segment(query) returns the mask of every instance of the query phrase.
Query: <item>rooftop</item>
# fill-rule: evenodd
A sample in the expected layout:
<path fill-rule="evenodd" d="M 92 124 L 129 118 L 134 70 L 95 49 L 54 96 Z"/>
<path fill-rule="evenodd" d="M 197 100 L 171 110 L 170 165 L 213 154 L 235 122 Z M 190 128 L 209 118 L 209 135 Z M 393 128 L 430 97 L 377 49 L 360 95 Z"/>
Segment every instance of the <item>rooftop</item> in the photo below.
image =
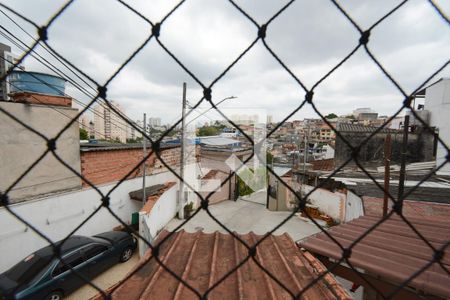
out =
<path fill-rule="evenodd" d="M 339 123 L 337 127 L 337 131 L 341 132 L 358 132 L 371 133 L 377 130 L 380 127 L 372 126 L 366 126 L 361 124 L 357 124 Z M 390 129 L 385 127 L 379 131 L 381 132 L 379 133 L 402 133 L 402 131 L 398 130 Z"/>
<path fill-rule="evenodd" d="M 355 268 L 362 269 L 378 278 L 398 284 L 403 283 L 434 259 L 434 253 L 431 249 L 400 217 L 393 215 L 374 229 L 370 234 L 361 240 L 353 247 L 349 260 Z M 429 219 L 406 217 L 413 225 L 431 244 L 438 249 L 444 248 L 444 256 L 441 261 L 444 267 L 448 269 L 450 265 L 450 249 L 443 247 L 447 244 L 450 233 L 450 222 L 437 221 Z M 425 293 L 446 298 L 450 297 L 450 278 L 445 270 L 435 262 L 431 266 L 410 281 L 409 286 Z M 348 247 L 375 224 L 381 217 L 367 215 L 347 223 L 333 227 L 327 232 L 345 248 Z M 325 257 L 329 259 L 338 260 L 342 257 L 342 249 L 322 232 L 300 241 L 299 245 L 314 253 Z M 389 295 L 389 290 L 384 296 Z"/>
<path fill-rule="evenodd" d="M 286 234 L 276 236 L 272 235 L 265 239 L 257 248 L 257 252 L 254 258 L 247 259 L 248 249 L 230 234 L 224 234 L 217 232 L 207 234 L 202 232 L 188 233 L 183 230 L 175 233 L 162 244 L 159 255 L 164 264 L 198 293 L 195 293 L 161 267 L 152 256 L 150 249 L 136 268 L 137 272 L 122 283 L 112 294 L 112 299 L 197 299 L 202 295 L 207 294 L 209 299 L 290 299 L 325 271 L 324 266 L 308 253 L 304 253 L 298 249 L 292 239 Z M 311 299 L 352 299 L 331 274 L 319 280 L 303 294 L 304 298 Z M 250 232 L 246 234 L 239 234 L 238 237 L 250 245 L 254 244 L 263 237 Z M 266 274 L 258 264 L 262 266 L 287 288 L 289 292 Z M 166 231 L 161 234 L 159 241 L 170 233 Z M 243 261 L 238 270 L 232 270 Z M 220 284 L 214 285 L 224 279 Z"/>
<path fill-rule="evenodd" d="M 84 152 L 95 151 L 121 150 L 132 149 L 142 149 L 144 144 L 140 143 L 130 143 L 126 144 L 116 143 L 104 143 L 98 142 L 100 143 L 84 143 L 80 144 L 80 151 Z M 160 145 L 160 149 L 166 149 L 180 147 L 180 144 L 173 144 L 163 143 L 163 141 Z M 147 142 L 147 149 L 151 149 L 151 144 Z"/>

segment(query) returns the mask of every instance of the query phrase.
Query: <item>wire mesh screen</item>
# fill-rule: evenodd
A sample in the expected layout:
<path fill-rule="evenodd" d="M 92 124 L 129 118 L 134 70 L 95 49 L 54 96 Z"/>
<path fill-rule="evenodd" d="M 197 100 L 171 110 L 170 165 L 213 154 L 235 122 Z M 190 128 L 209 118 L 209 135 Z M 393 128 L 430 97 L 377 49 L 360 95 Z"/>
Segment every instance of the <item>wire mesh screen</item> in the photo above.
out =
<path fill-rule="evenodd" d="M 398 196 L 390 194 L 384 187 L 366 168 L 360 160 L 360 150 L 372 139 L 386 128 L 391 121 L 405 110 L 409 110 L 416 120 L 429 132 L 435 132 L 412 107 L 414 95 L 428 85 L 433 78 L 448 66 L 448 60 L 433 72 L 409 94 L 389 72 L 389 67 L 380 62 L 375 52 L 371 50 L 371 33 L 387 20 L 396 12 L 401 10 L 408 1 L 403 1 L 386 13 L 370 26 L 362 27 L 354 19 L 337 1 L 332 0 L 328 2 L 359 34 L 354 41 L 352 50 L 313 84 L 308 87 L 301 75 L 297 75 L 277 53 L 266 39 L 273 23 L 292 7 L 294 1 L 290 1 L 263 23 L 257 22 L 250 13 L 233 1 L 228 1 L 231 8 L 237 11 L 254 32 L 254 39 L 237 57 L 210 82 L 205 82 L 159 38 L 165 33 L 161 30 L 186 1 L 181 1 L 159 20 L 150 20 L 145 14 L 124 1 L 116 1 L 134 17 L 144 21 L 150 32 L 144 42 L 131 52 L 119 67 L 103 82 L 99 82 L 70 61 L 49 43 L 52 37 L 51 29 L 58 26 L 58 20 L 77 0 L 72 0 L 64 4 L 48 21 L 41 25 L 34 22 L 27 16 L 4 4 L 0 4 L 3 10 L 36 28 L 37 36 L 32 44 L 24 49 L 24 53 L 17 61 L 13 61 L 7 72 L 2 76 L 1 81 L 8 81 L 9 76 L 27 57 L 32 55 L 39 45 L 44 45 L 58 61 L 81 74 L 86 79 L 85 83 L 96 89 L 96 94 L 85 90 L 91 101 L 81 109 L 76 116 L 69 116 L 70 122 L 56 134 L 50 138 L 15 115 L 0 107 L 0 111 L 10 122 L 14 122 L 37 136 L 45 149 L 38 158 L 14 182 L 1 192 L 1 203 L 9 213 L 53 246 L 54 256 L 64 260 L 61 256 L 61 245 L 88 221 L 101 211 L 106 211 L 150 248 L 152 254 L 148 261 L 155 261 L 165 270 L 201 299 L 206 299 L 213 290 L 248 261 L 252 260 L 273 280 L 293 298 L 301 298 L 336 267 L 345 262 L 367 285 L 372 287 L 382 298 L 393 298 L 414 279 L 433 265 L 437 265 L 449 275 L 449 269 L 441 262 L 450 243 L 449 239 L 441 248 L 426 239 L 416 227 L 403 215 L 403 204 L 405 199 L 448 162 L 448 147 L 442 139 L 437 136 L 438 144 L 447 151 L 446 160 L 406 192 L 400 191 Z M 204 102 L 242 133 L 251 145 L 256 146 L 254 140 L 235 122 L 222 112 L 214 100 L 213 93 L 216 86 L 244 57 L 251 55 L 250 50 L 258 44 L 262 45 L 266 51 L 276 62 L 297 84 L 298 105 L 265 135 L 268 139 L 287 121 L 304 107 L 311 107 L 348 148 L 349 157 L 313 189 L 304 195 L 298 192 L 282 177 L 278 176 L 270 165 L 265 166 L 268 172 L 296 196 L 296 208 L 279 224 L 266 233 L 263 238 L 254 244 L 250 244 L 243 240 L 210 211 L 210 198 L 214 195 L 214 191 L 207 194 L 199 192 L 186 181 L 174 167 L 162 155 L 162 140 L 183 121 L 182 116 L 158 138 L 152 138 L 149 133 L 121 113 L 108 97 L 108 86 L 136 56 L 150 44 L 160 47 L 203 91 L 203 96 L 193 105 L 194 109 Z M 196 217 L 200 211 L 205 211 L 210 218 L 231 235 L 248 250 L 248 256 L 220 278 L 204 292 L 198 291 L 179 275 L 166 266 L 160 255 L 161 246 L 172 236 L 172 232 L 157 243 L 153 244 L 119 217 L 110 206 L 110 195 L 130 177 L 141 169 L 144 162 L 152 156 L 156 156 L 164 167 L 188 187 L 200 200 L 200 206 L 176 228 L 174 232 Z M 58 143 L 65 132 L 86 112 L 97 102 L 104 102 L 111 111 L 120 116 L 123 126 L 129 126 L 147 138 L 149 145 L 149 153 L 133 166 L 110 190 L 105 192 L 65 161 L 57 151 Z M 320 85 L 357 53 L 366 53 L 383 75 L 398 91 L 403 101 L 399 103 L 397 111 L 380 126 L 355 145 L 330 122 L 316 105 L 315 96 Z M 43 232 L 15 211 L 9 196 L 12 190 L 39 164 L 48 156 L 53 157 L 96 192 L 101 199 L 101 204 L 60 243 L 56 243 Z M 376 222 L 348 246 L 343 245 L 312 217 L 306 208 L 307 198 L 350 163 L 356 164 L 364 173 L 394 204 L 392 210 Z M 303 213 L 312 222 L 342 250 L 341 258 L 299 292 L 290 290 L 287 286 L 261 264 L 256 254 L 261 243 L 299 212 Z M 398 215 L 401 219 L 434 253 L 427 264 L 418 269 L 401 283 L 387 296 L 363 276 L 361 271 L 354 267 L 350 260 L 353 248 L 393 215 Z M 79 278 L 96 289 L 106 298 L 123 283 L 105 291 L 67 263 L 67 267 Z M 436 15 L 448 26 L 449 21 L 443 10 L 433 1 L 423 1 L 433 8 Z M 220 184 L 223 186 L 234 180 L 235 172 L 231 172 Z M 139 268 L 126 276 L 130 278 Z M 255 153 L 243 163 L 250 161 Z"/>

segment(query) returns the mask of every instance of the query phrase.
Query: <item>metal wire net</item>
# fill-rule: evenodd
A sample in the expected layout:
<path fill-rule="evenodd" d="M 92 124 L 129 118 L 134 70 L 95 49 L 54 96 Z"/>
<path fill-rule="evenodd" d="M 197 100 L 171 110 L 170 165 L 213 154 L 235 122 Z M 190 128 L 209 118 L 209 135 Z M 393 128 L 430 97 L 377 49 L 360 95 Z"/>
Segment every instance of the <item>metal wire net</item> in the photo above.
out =
<path fill-rule="evenodd" d="M 181 1 L 159 21 L 151 20 L 130 5 L 120 0 L 116 1 L 146 23 L 152 32 L 143 43 L 102 83 L 95 80 L 72 63 L 49 45 L 49 28 L 57 25 L 57 19 L 77 0 L 70 0 L 63 6 L 43 25 L 39 25 L 7 6 L 0 3 L 1 7 L 34 27 L 39 36 L 0 80 L 7 80 L 7 76 L 40 44 L 44 44 L 60 62 L 74 69 L 95 85 L 97 94 L 90 94 L 90 102 L 52 138 L 48 138 L 42 133 L 31 127 L 24 121 L 0 107 L 0 111 L 12 121 L 16 122 L 39 137 L 46 146 L 46 150 L 8 188 L 1 192 L 1 202 L 8 212 L 53 246 L 55 256 L 61 259 L 60 250 L 61 244 L 55 244 L 46 234 L 24 219 L 12 209 L 8 195 L 25 176 L 48 155 L 53 156 L 63 165 L 97 192 L 103 204 L 96 209 L 63 240 L 66 240 L 101 210 L 106 210 L 124 226 L 130 230 L 152 249 L 152 254 L 148 261 L 153 260 L 200 298 L 204 299 L 229 276 L 247 262 L 251 260 L 273 280 L 294 298 L 300 298 L 319 281 L 341 263 L 345 263 L 382 297 L 392 298 L 415 278 L 434 264 L 439 264 L 446 273 L 450 273 L 442 263 L 444 252 L 450 244 L 450 239 L 442 248 L 437 248 L 423 236 L 420 232 L 402 213 L 403 201 L 422 183 L 428 180 L 433 173 L 428 174 L 413 188 L 397 197 L 389 194 L 389 198 L 394 202 L 394 208 L 349 245 L 345 247 L 328 233 L 306 210 L 306 198 L 319 188 L 351 162 L 355 163 L 373 182 L 379 189 L 385 192 L 384 188 L 366 169 L 358 158 L 361 147 L 387 126 L 389 122 L 406 109 L 410 109 L 414 116 L 426 130 L 433 130 L 411 107 L 411 102 L 415 93 L 424 88 L 431 79 L 449 65 L 448 60 L 411 93 L 407 93 L 379 60 L 369 47 L 371 32 L 395 12 L 401 9 L 407 1 L 403 1 L 367 28 L 362 28 L 337 1 L 330 0 L 330 4 L 360 33 L 353 49 L 332 68 L 309 88 L 303 83 L 303 79 L 295 74 L 270 46 L 266 39 L 267 30 L 271 25 L 284 11 L 289 9 L 294 1 L 288 2 L 263 24 L 259 24 L 253 17 L 233 1 L 229 0 L 230 5 L 240 13 L 255 30 L 254 40 L 213 80 L 209 83 L 202 82 L 160 39 L 161 29 L 171 16 L 186 1 Z M 157 44 L 203 89 L 203 96 L 195 103 L 194 108 L 205 102 L 243 133 L 249 143 L 254 144 L 253 140 L 234 122 L 221 112 L 212 96 L 215 86 L 257 43 L 261 43 L 267 51 L 296 83 L 303 96 L 301 103 L 269 132 L 266 137 L 270 137 L 292 116 L 306 106 L 310 106 L 320 117 L 351 150 L 351 157 L 338 167 L 323 181 L 303 197 L 273 171 L 269 165 L 266 170 L 297 197 L 298 206 L 286 219 L 264 235 L 262 239 L 251 245 L 244 241 L 212 214 L 209 208 L 209 199 L 216 192 L 211 192 L 206 196 L 202 195 L 181 178 L 177 171 L 165 161 L 161 154 L 161 142 L 166 135 L 183 121 L 181 117 L 159 139 L 153 139 L 132 121 L 123 115 L 113 106 L 108 98 L 108 87 L 113 79 L 150 43 Z M 122 118 L 124 123 L 134 128 L 150 141 L 150 152 L 134 168 L 105 193 L 65 162 L 56 151 L 59 139 L 78 118 L 100 100 L 104 101 L 108 107 Z M 380 127 L 369 135 L 357 146 L 352 145 L 324 116 L 316 106 L 314 97 L 316 88 L 359 51 L 365 52 L 382 73 L 395 87 L 402 96 L 403 102 L 395 113 Z M 194 213 L 157 244 L 152 244 L 117 216 L 110 207 L 110 196 L 130 175 L 139 170 L 143 162 L 148 159 L 154 154 L 169 171 L 191 188 L 201 200 L 201 204 Z M 160 257 L 159 249 L 174 233 L 197 215 L 202 210 L 248 250 L 248 255 L 238 264 L 214 283 L 203 293 L 198 291 L 182 278 L 164 264 Z M 342 250 L 341 258 L 298 293 L 291 290 L 263 266 L 256 256 L 258 246 L 298 212 L 302 212 Z M 353 248 L 376 228 L 389 219 L 393 215 L 398 215 L 435 254 L 428 263 L 419 269 L 386 297 L 361 275 L 360 271 L 354 267 L 350 261 Z M 115 286 L 112 290 L 104 291 L 77 271 L 68 266 L 81 279 L 96 289 L 106 298 L 120 285 Z M 448 25 L 449 19 L 434 1 L 427 1 Z M 220 184 L 223 186 L 234 177 L 234 171 Z M 438 142 L 444 146 L 448 154 L 449 148 L 440 138 Z M 440 169 L 448 162 L 449 156 L 447 153 L 447 161 L 437 167 L 435 171 Z M 138 268 L 126 277 L 130 277 L 140 269 Z M 252 159 L 253 155 L 245 161 Z"/>

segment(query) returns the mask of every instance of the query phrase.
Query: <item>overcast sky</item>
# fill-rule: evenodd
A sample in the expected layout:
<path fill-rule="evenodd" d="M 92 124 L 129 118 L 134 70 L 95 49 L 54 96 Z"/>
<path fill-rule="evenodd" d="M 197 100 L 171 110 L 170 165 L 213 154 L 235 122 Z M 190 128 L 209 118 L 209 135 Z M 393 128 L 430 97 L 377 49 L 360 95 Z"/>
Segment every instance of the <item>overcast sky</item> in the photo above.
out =
<path fill-rule="evenodd" d="M 142 44 L 151 32 L 151 27 L 119 2 L 112 0 L 76 0 L 49 29 L 49 44 L 63 56 L 100 83 L 104 83 L 129 55 Z M 257 28 L 227 1 L 188 0 L 162 25 L 160 39 L 169 50 L 207 86 L 257 37 Z M 359 34 L 329 0 L 300 0 L 295 2 L 268 26 L 266 42 L 300 79 L 309 88 L 352 50 L 358 44 Z M 450 27 L 425 0 L 411 0 L 374 29 L 370 37 L 369 47 L 384 66 L 407 92 L 411 92 L 450 58 Z M 180 116 L 183 80 L 188 84 L 187 99 L 193 104 L 202 97 L 202 88 L 152 39 L 108 87 L 108 98 L 121 104 L 129 118 L 141 120 L 143 111 L 149 116 L 161 117 L 164 123 L 172 122 Z M 304 100 L 304 91 L 275 60 L 259 41 L 213 88 L 213 100 L 217 102 L 228 96 L 239 97 L 225 102 L 220 106 L 232 108 L 264 109 L 278 121 L 295 109 Z M 316 88 L 314 99 L 319 109 L 325 114 L 333 112 L 339 115 L 347 114 L 359 107 L 371 107 L 382 115 L 391 115 L 403 102 L 402 96 L 384 76 L 361 48 L 354 56 Z M 341 4 L 363 29 L 368 28 L 401 1 L 345 0 Z M 2 2 L 39 24 L 44 24 L 65 1 L 49 0 L 10 0 Z M 236 1 L 240 6 L 260 24 L 264 23 L 282 7 L 286 1 Z M 143 1 L 125 1 L 155 23 L 160 21 L 179 1 Z M 0 24 L 28 45 L 34 41 L 1 13 Z M 52 72 L 30 56 L 23 63 L 28 71 Z M 88 98 L 68 83 L 66 93 L 87 104 Z M 2 9 L 26 30 L 36 37 L 36 30 L 21 19 Z M 291 119 L 318 116 L 307 106 Z M 36 51 L 56 65 L 61 65 L 39 46 Z M 450 15 L 450 1 L 436 1 L 446 13 Z M 445 68 L 435 79 L 450 76 L 450 68 Z M 23 52 L 13 45 L 13 52 L 19 55 Z M 0 42 L 11 44 L 1 35 Z M 62 68 L 66 74 L 74 75 Z"/>

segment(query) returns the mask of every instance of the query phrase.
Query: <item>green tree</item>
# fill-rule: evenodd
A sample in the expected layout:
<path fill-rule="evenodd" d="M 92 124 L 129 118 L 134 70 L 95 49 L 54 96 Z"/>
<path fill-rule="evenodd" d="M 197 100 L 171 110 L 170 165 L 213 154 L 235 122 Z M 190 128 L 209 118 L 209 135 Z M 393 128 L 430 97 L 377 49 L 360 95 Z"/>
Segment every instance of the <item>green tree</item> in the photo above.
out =
<path fill-rule="evenodd" d="M 88 140 L 89 138 L 88 132 L 85 129 L 81 128 L 80 127 L 79 132 L 80 140 Z"/>
<path fill-rule="evenodd" d="M 218 135 L 220 131 L 218 128 L 211 126 L 204 126 L 200 128 L 199 127 L 198 136 L 211 136 Z"/>
<path fill-rule="evenodd" d="M 269 152 L 267 152 L 266 157 L 266 164 L 267 164 L 269 165 L 273 163 L 273 155 Z"/>
<path fill-rule="evenodd" d="M 332 113 L 329 114 L 324 117 L 327 119 L 333 119 L 338 117 L 336 114 Z"/>

